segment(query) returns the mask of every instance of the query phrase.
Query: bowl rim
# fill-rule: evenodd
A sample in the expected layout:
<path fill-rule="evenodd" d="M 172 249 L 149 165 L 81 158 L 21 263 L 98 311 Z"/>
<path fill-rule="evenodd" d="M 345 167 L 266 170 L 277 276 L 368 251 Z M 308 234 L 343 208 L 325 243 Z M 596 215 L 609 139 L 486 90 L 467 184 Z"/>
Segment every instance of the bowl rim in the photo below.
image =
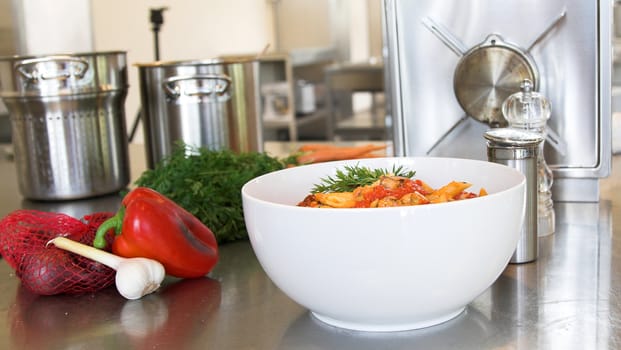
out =
<path fill-rule="evenodd" d="M 526 176 L 516 169 L 504 164 L 474 159 L 453 157 L 410 156 L 402 156 L 398 157 L 388 157 L 366 158 L 350 160 L 342 160 L 302 165 L 297 167 L 332 167 L 335 171 L 338 169 L 356 162 L 365 161 L 402 161 L 422 159 L 442 160 L 451 161 L 464 161 L 472 163 L 481 163 L 493 167 L 502 168 L 517 175 L 521 178 L 519 182 L 514 185 L 497 192 L 488 193 L 486 196 L 471 198 L 467 200 L 461 200 L 438 203 L 431 203 L 423 205 L 419 205 L 373 208 L 322 208 L 321 212 L 345 211 L 353 213 L 361 211 L 368 211 L 379 212 L 417 208 L 417 210 L 432 210 L 423 208 L 437 208 L 438 204 L 443 207 L 464 205 L 472 201 L 480 201 L 493 200 L 496 196 L 500 196 L 507 191 L 526 185 Z M 319 208 L 303 207 L 298 206 L 295 204 L 287 204 L 275 202 L 259 198 L 248 193 L 249 189 L 254 183 L 259 182 L 268 177 L 276 176 L 281 173 L 295 171 L 295 168 L 286 168 L 261 175 L 246 182 L 241 189 L 242 199 L 245 199 L 274 206 L 275 208 L 284 207 L 293 210 L 314 210 Z M 304 198 L 300 198 L 300 201 Z"/>

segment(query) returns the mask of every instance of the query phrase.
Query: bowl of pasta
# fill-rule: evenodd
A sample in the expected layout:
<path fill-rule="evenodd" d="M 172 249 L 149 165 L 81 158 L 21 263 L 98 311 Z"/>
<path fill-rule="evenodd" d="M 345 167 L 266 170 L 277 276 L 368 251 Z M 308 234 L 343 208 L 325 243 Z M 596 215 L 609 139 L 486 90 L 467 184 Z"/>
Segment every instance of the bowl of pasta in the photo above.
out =
<path fill-rule="evenodd" d="M 290 298 L 310 311 L 315 318 L 333 326 L 363 331 L 400 331 L 427 327 L 447 321 L 461 314 L 466 306 L 493 284 L 507 265 L 517 245 L 525 212 L 525 177 L 518 171 L 508 166 L 477 160 L 434 157 L 388 157 L 312 164 L 272 172 L 251 180 L 242 187 L 243 212 L 251 244 L 260 264 L 270 279 Z"/>

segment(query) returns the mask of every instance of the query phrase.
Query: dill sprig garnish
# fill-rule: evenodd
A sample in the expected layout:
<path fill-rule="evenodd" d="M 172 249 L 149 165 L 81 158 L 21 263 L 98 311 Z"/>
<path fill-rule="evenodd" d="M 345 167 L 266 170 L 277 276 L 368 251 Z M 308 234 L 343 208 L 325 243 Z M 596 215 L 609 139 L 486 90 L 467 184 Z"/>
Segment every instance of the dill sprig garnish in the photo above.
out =
<path fill-rule="evenodd" d="M 346 166 L 342 169 L 337 169 L 335 176 L 330 176 L 320 179 L 321 183 L 317 184 L 312 188 L 311 193 L 344 192 L 350 192 L 357 187 L 371 185 L 383 175 L 391 175 L 411 178 L 415 175 L 415 171 L 407 170 L 402 166 L 395 167 L 393 164 L 392 170 L 382 169 L 372 169 L 356 165 L 354 166 Z"/>

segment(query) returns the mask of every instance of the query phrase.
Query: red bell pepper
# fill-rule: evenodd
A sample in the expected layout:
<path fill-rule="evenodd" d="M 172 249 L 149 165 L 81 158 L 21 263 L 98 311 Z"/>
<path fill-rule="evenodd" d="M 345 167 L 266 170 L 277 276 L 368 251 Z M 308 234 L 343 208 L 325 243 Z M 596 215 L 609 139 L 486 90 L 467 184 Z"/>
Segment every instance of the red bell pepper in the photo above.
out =
<path fill-rule="evenodd" d="M 127 194 L 122 201 L 122 205 L 116 215 L 103 223 L 99 228 L 93 244 L 96 248 L 104 248 L 106 244 L 104 237 L 109 230 L 114 230 L 116 236 L 112 245 L 112 252 L 122 257 L 144 257 L 159 261 L 165 268 L 167 275 L 184 278 L 192 278 L 204 276 L 212 270 L 218 260 L 218 248 L 216 239 L 212 231 L 193 215 L 168 198 L 151 189 L 143 187 L 138 187 Z"/>

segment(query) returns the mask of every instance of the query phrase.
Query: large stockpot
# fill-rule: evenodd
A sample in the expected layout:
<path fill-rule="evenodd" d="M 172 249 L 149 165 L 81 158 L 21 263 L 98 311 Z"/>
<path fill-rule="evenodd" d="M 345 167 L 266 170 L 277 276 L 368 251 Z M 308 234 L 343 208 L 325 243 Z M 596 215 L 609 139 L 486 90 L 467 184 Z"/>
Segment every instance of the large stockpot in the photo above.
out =
<path fill-rule="evenodd" d="M 261 120 L 259 116 L 260 97 L 258 79 L 258 61 L 253 58 L 232 58 L 189 61 L 158 62 L 137 64 L 139 71 L 143 123 L 146 148 L 147 164 L 151 168 L 170 154 L 177 143 L 181 142 L 192 147 L 202 147 L 214 150 L 228 149 L 238 152 L 262 151 L 263 145 Z"/>
<path fill-rule="evenodd" d="M 37 200 L 59 200 L 85 198 L 114 192 L 123 189 L 129 182 L 128 142 L 126 133 L 124 104 L 128 89 L 127 76 L 126 53 L 118 51 L 38 56 L 16 56 L 0 58 L 0 96 L 6 105 L 11 119 L 13 144 L 20 191 L 24 197 Z"/>

